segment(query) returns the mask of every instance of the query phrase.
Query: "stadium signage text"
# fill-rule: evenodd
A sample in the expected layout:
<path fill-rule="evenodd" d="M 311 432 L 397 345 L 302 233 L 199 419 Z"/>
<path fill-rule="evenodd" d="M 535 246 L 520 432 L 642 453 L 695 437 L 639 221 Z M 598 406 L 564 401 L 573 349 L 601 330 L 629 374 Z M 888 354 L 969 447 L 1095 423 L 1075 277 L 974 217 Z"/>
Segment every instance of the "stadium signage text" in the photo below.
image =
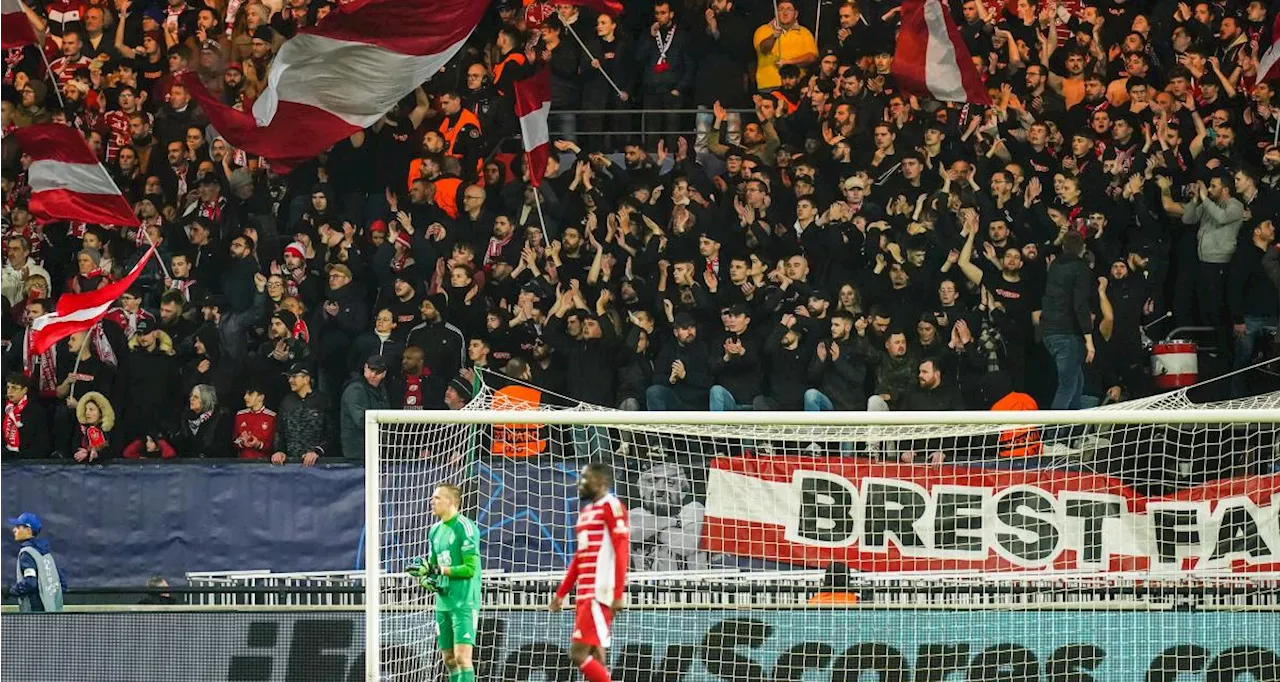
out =
<path fill-rule="evenodd" d="M 1225 568 L 1252 570 L 1280 568 L 1280 524 L 1278 520 L 1280 475 L 1225 480 L 1157 498 L 1140 495 L 1115 478 L 1088 473 L 1053 470 L 1001 470 L 952 466 L 938 467 L 878 464 L 851 458 L 809 458 L 741 457 L 716 459 L 708 476 L 703 545 L 709 551 L 790 563 L 823 564 L 835 560 L 866 571 L 892 570 L 1086 568 L 1095 570 Z"/>

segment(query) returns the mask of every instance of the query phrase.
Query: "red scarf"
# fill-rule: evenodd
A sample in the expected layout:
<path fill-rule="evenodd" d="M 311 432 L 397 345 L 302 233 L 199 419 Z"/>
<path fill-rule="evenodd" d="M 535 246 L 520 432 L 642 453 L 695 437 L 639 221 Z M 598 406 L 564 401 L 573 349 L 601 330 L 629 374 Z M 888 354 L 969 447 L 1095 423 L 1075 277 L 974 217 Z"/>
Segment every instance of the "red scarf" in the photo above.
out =
<path fill-rule="evenodd" d="M 220 196 L 217 202 L 212 203 L 200 202 L 198 210 L 198 215 L 216 223 L 220 218 L 225 199 Z"/>
<path fill-rule="evenodd" d="M 291 331 L 293 336 L 301 339 L 305 342 L 309 343 L 310 339 L 309 328 L 305 322 L 300 318 L 298 318 Z"/>
<path fill-rule="evenodd" d="M 39 395 L 43 397 L 56 397 L 56 388 L 58 383 L 56 377 L 56 362 L 55 347 L 51 347 L 41 354 L 35 354 L 34 349 L 34 335 L 28 328 L 23 349 L 23 364 L 25 373 L 30 376 L 38 360 L 39 374 L 37 378 L 38 390 Z"/>
<path fill-rule="evenodd" d="M 6 403 L 3 418 L 3 430 L 5 449 L 11 451 L 18 451 L 20 447 L 20 430 L 23 425 L 21 419 L 28 402 L 28 395 L 24 394 L 16 403 Z"/>
<path fill-rule="evenodd" d="M 488 266 L 499 259 L 504 249 L 514 236 L 514 230 L 504 239 L 500 240 L 496 237 L 491 237 L 485 254 L 484 265 Z"/>

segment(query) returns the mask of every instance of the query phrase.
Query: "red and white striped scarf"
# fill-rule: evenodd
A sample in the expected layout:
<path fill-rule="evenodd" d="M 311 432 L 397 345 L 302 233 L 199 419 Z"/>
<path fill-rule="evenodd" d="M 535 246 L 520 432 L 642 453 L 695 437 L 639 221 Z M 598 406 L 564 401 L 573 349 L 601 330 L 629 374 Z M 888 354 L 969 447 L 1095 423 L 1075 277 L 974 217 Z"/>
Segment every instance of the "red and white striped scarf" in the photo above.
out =
<path fill-rule="evenodd" d="M 24 394 L 16 403 L 6 403 L 3 418 L 3 435 L 6 450 L 18 451 L 20 447 L 20 430 L 23 425 L 22 420 L 22 415 L 28 403 L 28 395 Z"/>

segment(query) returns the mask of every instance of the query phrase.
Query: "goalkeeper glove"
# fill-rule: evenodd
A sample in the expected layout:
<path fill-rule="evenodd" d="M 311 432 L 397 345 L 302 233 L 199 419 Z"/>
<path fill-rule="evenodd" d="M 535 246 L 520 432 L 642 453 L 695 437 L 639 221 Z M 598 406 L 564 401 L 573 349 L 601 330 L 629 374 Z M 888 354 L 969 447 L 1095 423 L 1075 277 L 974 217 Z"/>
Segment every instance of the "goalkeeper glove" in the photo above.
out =
<path fill-rule="evenodd" d="M 443 590 L 435 576 L 427 575 L 418 577 L 418 583 L 423 589 L 431 593 L 438 594 L 444 591 Z"/>
<path fill-rule="evenodd" d="M 438 576 L 442 574 L 438 565 L 426 561 L 419 557 L 414 557 L 410 562 L 406 570 L 408 574 L 414 577 L 428 576 Z"/>

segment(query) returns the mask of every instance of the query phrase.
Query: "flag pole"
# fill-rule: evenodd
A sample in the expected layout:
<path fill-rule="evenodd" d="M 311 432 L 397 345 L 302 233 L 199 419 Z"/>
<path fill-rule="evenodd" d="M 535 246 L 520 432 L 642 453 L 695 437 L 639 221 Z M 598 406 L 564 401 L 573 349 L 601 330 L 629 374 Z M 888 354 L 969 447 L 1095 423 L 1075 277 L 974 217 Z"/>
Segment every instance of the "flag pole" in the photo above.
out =
<path fill-rule="evenodd" d="M 78 380 L 77 374 L 81 361 L 86 349 L 86 345 L 90 343 L 94 329 L 101 323 L 97 322 L 87 330 L 80 350 L 77 354 L 70 374 L 71 382 L 68 397 L 75 398 L 74 394 L 75 386 Z"/>
<path fill-rule="evenodd" d="M 819 34 L 822 11 L 823 0 L 817 0 L 816 5 L 816 11 L 814 33 L 815 42 Z"/>
<path fill-rule="evenodd" d="M 143 230 L 143 233 L 150 245 L 151 249 L 156 251 L 156 255 L 157 261 L 166 279 L 172 279 L 171 275 L 159 254 L 157 246 L 151 239 L 149 234 L 145 231 L 145 225 L 140 225 L 139 228 Z"/>
<path fill-rule="evenodd" d="M 539 219 L 539 225 L 545 236 L 547 227 L 540 200 L 539 186 L 541 183 L 541 178 L 538 179 L 538 183 L 534 185 L 533 169 L 530 160 L 528 152 L 525 152 L 525 164 L 530 174 L 530 184 L 534 191 L 534 195 L 536 211 Z"/>
<path fill-rule="evenodd" d="M 51 65 L 43 48 L 43 45 L 36 45 L 37 49 L 41 56 L 43 62 L 46 67 L 47 78 L 52 81 L 54 91 L 60 107 L 65 110 L 66 106 L 61 91 L 61 86 L 55 74 L 53 73 Z"/>
<path fill-rule="evenodd" d="M 604 69 L 604 65 L 597 60 L 591 53 L 579 35 L 570 23 L 567 27 L 569 31 L 578 43 L 583 51 L 592 61 L 596 61 L 599 65 L 597 69 L 615 91 L 619 99 L 623 99 L 623 93 L 619 87 Z"/>

